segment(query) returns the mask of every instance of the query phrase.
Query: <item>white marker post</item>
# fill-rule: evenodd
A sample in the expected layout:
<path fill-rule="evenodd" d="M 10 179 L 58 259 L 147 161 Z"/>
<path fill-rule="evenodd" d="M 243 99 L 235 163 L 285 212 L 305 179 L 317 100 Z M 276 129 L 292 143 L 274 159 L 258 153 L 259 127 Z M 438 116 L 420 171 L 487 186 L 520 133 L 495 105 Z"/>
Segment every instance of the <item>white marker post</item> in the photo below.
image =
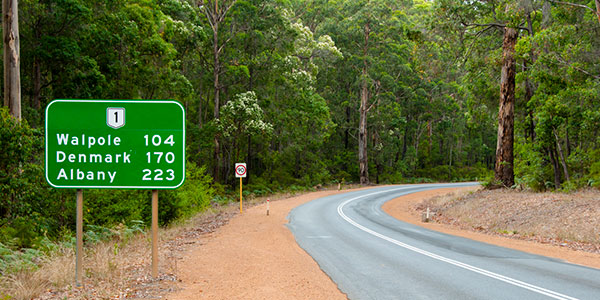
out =
<path fill-rule="evenodd" d="M 270 200 L 268 197 L 267 202 L 267 209 L 266 214 L 268 217 L 269 213 L 269 206 Z"/>
<path fill-rule="evenodd" d="M 243 213 L 242 198 L 242 179 L 246 177 L 247 172 L 246 163 L 236 163 L 235 168 L 235 176 L 238 178 L 240 178 L 240 213 Z"/>

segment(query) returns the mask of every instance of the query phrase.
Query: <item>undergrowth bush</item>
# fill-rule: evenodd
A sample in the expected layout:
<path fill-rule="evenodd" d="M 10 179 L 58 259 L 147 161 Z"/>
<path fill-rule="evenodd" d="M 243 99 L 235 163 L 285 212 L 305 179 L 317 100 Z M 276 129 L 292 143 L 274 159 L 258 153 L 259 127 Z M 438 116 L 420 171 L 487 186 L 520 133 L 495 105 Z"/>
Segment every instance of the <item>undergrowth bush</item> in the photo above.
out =
<path fill-rule="evenodd" d="M 206 173 L 206 167 L 198 167 L 194 162 L 188 162 L 186 165 L 186 180 L 182 187 L 181 187 L 175 191 L 175 203 L 174 205 L 177 210 L 176 216 L 177 218 L 186 217 L 210 207 L 212 198 L 214 197 L 215 191 L 212 186 L 212 177 Z"/>

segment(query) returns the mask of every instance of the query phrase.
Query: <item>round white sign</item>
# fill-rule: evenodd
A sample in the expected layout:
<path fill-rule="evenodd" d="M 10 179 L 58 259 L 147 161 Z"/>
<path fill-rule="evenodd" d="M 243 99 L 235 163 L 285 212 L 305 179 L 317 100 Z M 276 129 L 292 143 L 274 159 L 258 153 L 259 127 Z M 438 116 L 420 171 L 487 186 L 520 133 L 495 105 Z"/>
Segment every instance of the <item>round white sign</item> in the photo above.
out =
<path fill-rule="evenodd" d="M 235 169 L 236 177 L 245 177 L 247 172 L 246 165 L 244 164 L 237 164 Z"/>

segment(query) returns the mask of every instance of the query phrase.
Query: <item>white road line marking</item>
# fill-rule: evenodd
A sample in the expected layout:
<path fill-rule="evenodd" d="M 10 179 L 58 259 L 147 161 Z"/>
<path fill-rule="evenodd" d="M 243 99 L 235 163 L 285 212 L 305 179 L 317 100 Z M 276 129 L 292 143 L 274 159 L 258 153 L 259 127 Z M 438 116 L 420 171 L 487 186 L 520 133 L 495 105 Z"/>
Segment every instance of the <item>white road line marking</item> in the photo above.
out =
<path fill-rule="evenodd" d="M 414 188 L 414 186 L 406 187 L 393 189 L 371 193 L 360 196 L 347 200 L 339 205 L 337 208 L 338 214 L 345 220 L 352 225 L 370 234 L 397 245 L 404 248 L 440 261 L 448 263 L 473 272 L 511 284 L 520 287 L 524 288 L 537 293 L 542 294 L 555 299 L 568 300 L 576 300 L 578 299 L 566 295 L 543 288 L 515 279 L 489 271 L 464 263 L 435 254 L 424 250 L 401 242 L 374 231 L 359 224 L 347 216 L 343 211 L 344 206 L 353 201 L 366 197 L 378 194 L 401 190 L 405 190 L 410 188 Z"/>

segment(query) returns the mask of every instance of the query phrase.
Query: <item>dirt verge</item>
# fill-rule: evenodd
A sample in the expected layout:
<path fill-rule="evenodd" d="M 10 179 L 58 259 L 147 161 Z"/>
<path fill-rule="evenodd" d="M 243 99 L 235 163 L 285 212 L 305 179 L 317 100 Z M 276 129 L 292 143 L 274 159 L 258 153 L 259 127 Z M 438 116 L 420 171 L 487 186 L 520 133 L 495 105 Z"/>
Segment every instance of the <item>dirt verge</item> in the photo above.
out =
<path fill-rule="evenodd" d="M 227 224 L 214 233 L 202 237 L 201 245 L 190 249 L 177 263 L 177 276 L 180 281 L 178 287 L 182 290 L 165 296 L 169 299 L 346 299 L 346 297 L 308 254 L 298 246 L 292 234 L 286 226 L 288 222 L 286 217 L 292 208 L 314 199 L 338 193 L 337 191 L 322 191 L 270 203 L 269 215 L 267 217 L 265 204 L 246 209 L 243 214 L 234 218 Z"/>
<path fill-rule="evenodd" d="M 421 220 L 421 212 L 417 209 L 425 199 L 455 193 L 473 191 L 477 189 L 475 186 L 470 188 L 449 188 L 415 193 L 392 200 L 383 205 L 383 210 L 398 219 L 430 229 L 487 243 L 515 249 L 531 253 L 557 258 L 573 263 L 596 268 L 600 268 L 600 254 L 574 250 L 561 245 L 561 244 L 556 245 L 540 243 L 543 239 L 538 241 L 532 240 L 522 240 L 503 236 L 486 234 L 481 232 L 477 232 L 475 228 L 467 229 L 458 222 L 454 222 L 454 225 L 449 224 L 431 223 L 423 223 Z M 539 211 L 529 211 L 530 214 L 539 214 Z M 543 216 L 534 216 L 537 217 L 545 218 Z"/>

